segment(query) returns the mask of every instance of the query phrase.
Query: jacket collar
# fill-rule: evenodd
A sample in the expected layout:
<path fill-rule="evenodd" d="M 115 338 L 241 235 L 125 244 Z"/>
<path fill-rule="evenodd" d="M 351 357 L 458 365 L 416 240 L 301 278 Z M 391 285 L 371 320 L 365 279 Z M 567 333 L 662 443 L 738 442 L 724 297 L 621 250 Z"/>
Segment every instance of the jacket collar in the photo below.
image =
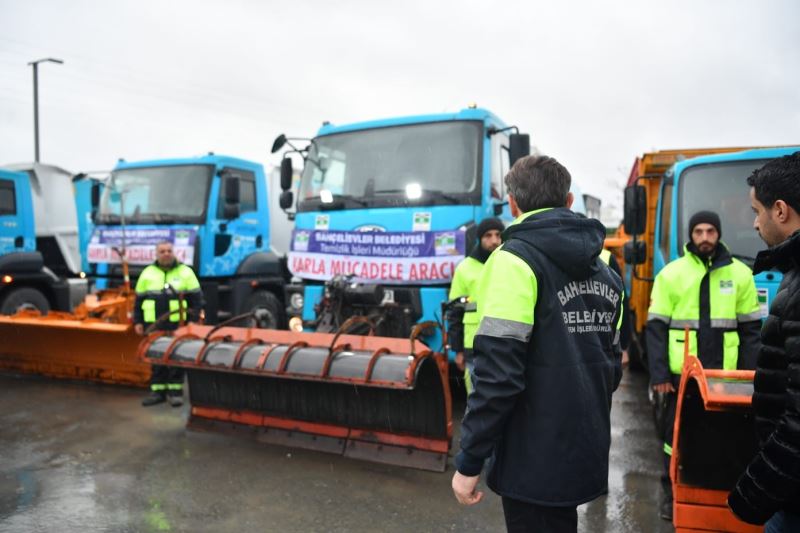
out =
<path fill-rule="evenodd" d="M 708 259 L 703 259 L 697 252 L 692 242 L 684 245 L 685 255 L 689 256 L 705 266 L 710 271 L 732 264 L 733 260 L 731 253 L 725 244 L 720 240 L 713 256 Z"/>
<path fill-rule="evenodd" d="M 775 268 L 784 273 L 798 267 L 798 260 L 800 260 L 800 230 L 798 230 L 787 239 L 781 243 L 758 253 L 755 262 L 753 270 L 755 274 Z"/>

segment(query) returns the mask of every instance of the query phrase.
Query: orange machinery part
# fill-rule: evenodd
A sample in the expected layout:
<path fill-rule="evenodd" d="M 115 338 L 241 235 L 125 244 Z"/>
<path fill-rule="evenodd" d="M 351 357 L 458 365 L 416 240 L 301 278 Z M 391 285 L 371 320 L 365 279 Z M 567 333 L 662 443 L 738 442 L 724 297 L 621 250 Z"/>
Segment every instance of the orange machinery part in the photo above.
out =
<path fill-rule="evenodd" d="M 670 470 L 674 497 L 673 522 L 677 532 L 721 532 L 754 533 L 763 531 L 763 527 L 751 525 L 740 521 L 727 507 L 727 496 L 733 486 L 723 488 L 709 488 L 687 481 L 683 464 L 681 441 L 682 419 L 687 392 L 698 393 L 705 413 L 735 413 L 746 414 L 751 407 L 753 371 L 733 371 L 704 369 L 699 359 L 688 354 L 689 341 L 687 329 L 685 340 L 686 351 L 678 395 Z M 729 446 L 736 446 L 750 438 L 755 439 L 752 427 L 742 424 L 740 431 L 742 439 L 729 438 Z M 741 472 L 730 472 L 734 479 Z"/>
<path fill-rule="evenodd" d="M 43 375 L 50 377 L 143 387 L 148 385 L 150 377 L 150 365 L 136 356 L 141 338 L 133 332 L 129 317 L 134 297 L 118 291 L 110 290 L 89 296 L 73 313 L 51 312 L 44 316 L 35 311 L 23 311 L 11 316 L 0 315 L 0 370 Z"/>

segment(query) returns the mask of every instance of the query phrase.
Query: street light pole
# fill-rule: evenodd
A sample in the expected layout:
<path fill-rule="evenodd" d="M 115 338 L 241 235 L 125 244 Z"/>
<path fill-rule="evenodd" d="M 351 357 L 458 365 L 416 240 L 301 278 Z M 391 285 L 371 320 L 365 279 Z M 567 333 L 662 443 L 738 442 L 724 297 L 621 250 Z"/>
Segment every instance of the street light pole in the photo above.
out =
<path fill-rule="evenodd" d="M 44 62 L 50 62 L 58 64 L 64 64 L 63 60 L 54 58 L 44 58 L 27 63 L 33 67 L 33 88 L 34 110 L 34 133 L 35 155 L 35 162 L 39 162 L 40 158 L 39 145 L 39 132 L 38 109 L 38 64 Z"/>

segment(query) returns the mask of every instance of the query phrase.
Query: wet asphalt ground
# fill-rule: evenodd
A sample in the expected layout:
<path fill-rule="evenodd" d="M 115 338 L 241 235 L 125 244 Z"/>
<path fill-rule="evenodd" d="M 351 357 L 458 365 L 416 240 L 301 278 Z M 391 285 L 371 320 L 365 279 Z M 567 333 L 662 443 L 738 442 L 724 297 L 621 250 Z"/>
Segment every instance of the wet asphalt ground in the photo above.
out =
<path fill-rule="evenodd" d="M 0 532 L 223 532 L 278 531 L 318 532 L 383 531 L 504 531 L 500 499 L 488 490 L 483 502 L 467 509 L 458 505 L 451 492 L 452 458 L 447 472 L 441 474 L 368 463 L 323 453 L 279 447 L 230 436 L 185 430 L 188 406 L 176 410 L 164 404 L 145 409 L 139 406 L 143 391 L 19 376 L 0 375 Z M 609 494 L 579 508 L 579 530 L 585 532 L 672 532 L 672 525 L 658 518 L 660 448 L 652 427 L 644 375 L 628 372 L 614 396 Z M 458 422 L 463 411 L 463 402 L 456 402 L 454 418 Z"/>

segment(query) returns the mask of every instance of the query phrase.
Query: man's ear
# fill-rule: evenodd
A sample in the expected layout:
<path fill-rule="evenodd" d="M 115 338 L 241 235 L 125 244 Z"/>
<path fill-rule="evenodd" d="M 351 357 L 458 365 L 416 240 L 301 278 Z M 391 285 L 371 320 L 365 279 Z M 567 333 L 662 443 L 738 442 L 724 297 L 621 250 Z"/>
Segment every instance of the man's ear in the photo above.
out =
<path fill-rule="evenodd" d="M 775 220 L 780 223 L 786 223 L 790 216 L 789 207 L 784 200 L 777 199 L 772 207 L 773 212 Z"/>
<path fill-rule="evenodd" d="M 521 215 L 520 209 L 515 200 L 514 197 L 509 194 L 508 196 L 509 202 L 509 206 L 512 216 L 515 218 Z"/>
<path fill-rule="evenodd" d="M 569 210 L 572 206 L 574 201 L 574 196 L 572 192 L 568 192 L 567 197 L 566 206 Z"/>

